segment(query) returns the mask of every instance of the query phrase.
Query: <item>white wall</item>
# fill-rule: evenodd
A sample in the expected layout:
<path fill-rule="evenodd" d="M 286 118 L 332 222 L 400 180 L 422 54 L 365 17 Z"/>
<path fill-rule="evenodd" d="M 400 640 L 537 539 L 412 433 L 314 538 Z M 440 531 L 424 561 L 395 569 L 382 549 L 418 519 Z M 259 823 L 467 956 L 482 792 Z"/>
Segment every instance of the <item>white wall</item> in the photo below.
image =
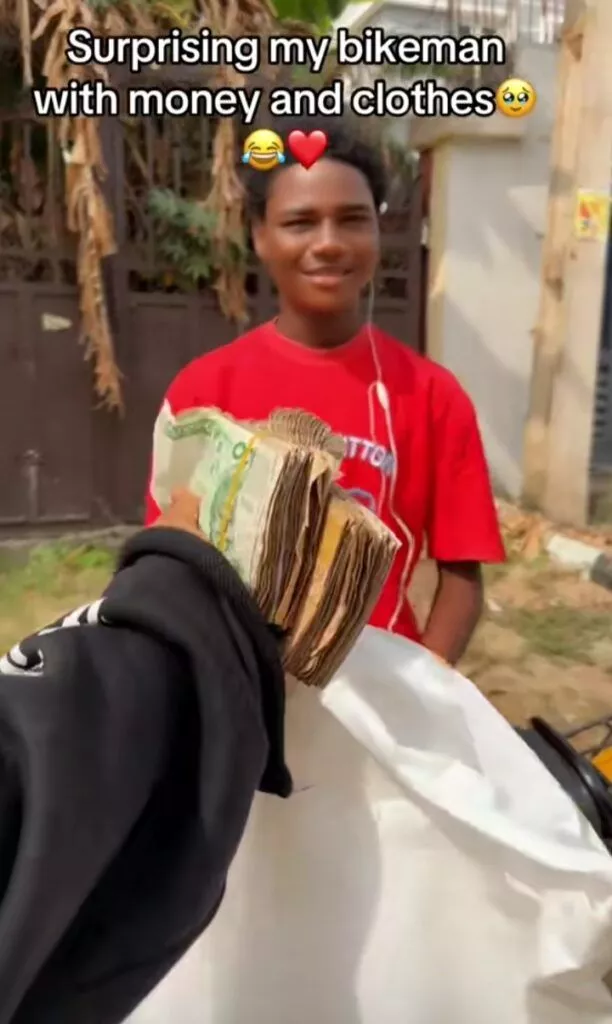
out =
<path fill-rule="evenodd" d="M 441 295 L 436 295 L 436 326 L 441 325 L 441 336 L 436 339 L 436 355 L 460 378 L 476 404 L 492 473 L 499 488 L 518 498 L 522 488 L 523 433 L 528 405 L 533 350 L 532 331 L 536 322 L 539 297 L 541 248 L 545 227 L 554 103 L 557 48 L 535 40 L 552 39 L 562 20 L 563 0 L 553 0 L 548 19 L 536 18 L 533 0 L 520 0 L 518 24 L 512 26 L 508 20 L 509 0 L 493 0 L 489 4 L 474 0 L 474 22 L 481 25 L 488 21 L 532 39 L 517 46 L 516 74 L 532 81 L 538 93 L 537 107 L 526 123 L 524 140 L 464 138 L 444 144 L 448 150 L 448 185 L 444 205 L 445 229 Z M 401 35 L 443 34 L 448 27 L 447 4 L 442 2 L 436 11 L 430 0 L 397 0 L 371 7 L 366 22 Z M 389 119 L 389 127 L 398 141 L 409 143 L 411 119 Z M 380 70 L 363 68 L 363 76 L 378 77 Z M 466 2 L 458 6 L 465 22 Z M 355 19 L 358 5 L 351 5 Z"/>
<path fill-rule="evenodd" d="M 550 0 L 545 4 L 538 0 L 498 0 L 457 0 L 455 11 L 456 20 L 462 29 L 476 30 L 483 29 L 501 31 L 507 39 L 515 39 L 517 35 L 530 42 L 545 43 L 551 42 L 557 37 L 563 22 L 565 0 Z M 377 3 L 349 3 L 335 23 L 335 27 L 345 26 L 351 30 L 360 25 L 381 25 L 388 31 L 403 35 L 412 34 L 443 34 L 449 30 L 448 0 L 390 0 Z"/>
<path fill-rule="evenodd" d="M 367 18 L 367 26 L 384 28 L 387 35 L 410 36 L 443 35 L 447 32 L 448 18 L 443 7 L 434 9 L 430 6 L 394 3 L 383 3 L 378 10 L 374 7 Z M 394 69 L 387 66 L 383 68 L 363 65 L 358 68 L 350 68 L 350 77 L 354 85 L 367 85 L 372 81 L 381 77 L 401 85 L 405 80 L 401 75 L 392 73 Z M 394 118 L 389 117 L 387 121 L 386 132 L 399 143 L 407 143 L 410 127 L 410 117 Z M 348 30 L 355 33 L 354 27 Z M 436 70 L 432 69 L 432 78 Z"/>
<path fill-rule="evenodd" d="M 369 26 L 382 26 L 388 34 L 407 35 L 444 35 L 447 31 L 448 17 L 444 8 L 420 7 L 416 5 L 390 3 L 382 4 L 379 10 L 374 10 L 368 21 Z"/>
<path fill-rule="evenodd" d="M 536 322 L 539 297 L 540 257 L 545 225 L 554 98 L 556 50 L 540 46 L 523 51 L 516 68 L 538 91 L 538 105 L 527 123 L 524 141 L 464 139 L 449 143 L 448 190 L 446 199 L 444 252 L 440 320 L 440 360 L 458 376 L 476 403 L 485 443 L 496 484 L 513 496 L 519 496 L 522 484 L 523 430 L 527 411 L 533 351 L 532 331 Z"/>

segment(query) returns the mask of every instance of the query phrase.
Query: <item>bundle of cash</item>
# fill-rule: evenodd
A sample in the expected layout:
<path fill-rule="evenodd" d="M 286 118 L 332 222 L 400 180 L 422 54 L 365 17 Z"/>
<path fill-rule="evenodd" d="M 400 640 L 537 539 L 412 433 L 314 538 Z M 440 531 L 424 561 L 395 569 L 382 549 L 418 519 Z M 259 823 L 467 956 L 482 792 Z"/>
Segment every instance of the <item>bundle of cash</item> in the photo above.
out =
<path fill-rule="evenodd" d="M 318 419 L 300 410 L 278 410 L 264 423 L 240 422 L 214 408 L 191 409 L 175 416 L 166 405 L 157 421 L 153 450 L 152 495 L 162 510 L 168 506 L 174 489 L 185 486 L 200 497 L 200 525 L 207 539 L 225 555 L 251 591 L 265 618 L 285 631 L 284 662 L 286 671 L 308 685 L 324 686 L 348 652 L 368 618 L 383 585 L 398 546 L 396 538 L 376 517 L 346 496 L 334 482 L 344 451 L 343 441 Z"/>
<path fill-rule="evenodd" d="M 285 666 L 288 672 L 307 685 L 321 686 L 331 679 L 346 657 L 374 609 L 399 545 L 396 537 L 368 510 L 334 487 L 330 498 L 320 544 L 314 553 L 314 566 L 298 620 L 290 636 L 285 655 Z"/>

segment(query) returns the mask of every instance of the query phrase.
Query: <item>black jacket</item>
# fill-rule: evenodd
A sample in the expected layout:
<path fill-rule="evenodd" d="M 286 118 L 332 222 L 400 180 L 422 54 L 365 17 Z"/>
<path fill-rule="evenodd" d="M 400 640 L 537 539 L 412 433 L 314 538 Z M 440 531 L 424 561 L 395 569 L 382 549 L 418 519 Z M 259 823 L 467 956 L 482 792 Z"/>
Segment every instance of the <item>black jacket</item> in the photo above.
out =
<path fill-rule="evenodd" d="M 185 532 L 161 528 L 142 532 L 125 547 L 118 572 L 103 598 L 22 643 L 0 662 L 0 1024 L 119 1024 L 184 953 L 212 919 L 222 899 L 227 871 L 241 838 L 256 789 L 286 797 L 292 789 L 283 749 L 284 685 L 277 641 L 232 568 L 214 549 Z"/>

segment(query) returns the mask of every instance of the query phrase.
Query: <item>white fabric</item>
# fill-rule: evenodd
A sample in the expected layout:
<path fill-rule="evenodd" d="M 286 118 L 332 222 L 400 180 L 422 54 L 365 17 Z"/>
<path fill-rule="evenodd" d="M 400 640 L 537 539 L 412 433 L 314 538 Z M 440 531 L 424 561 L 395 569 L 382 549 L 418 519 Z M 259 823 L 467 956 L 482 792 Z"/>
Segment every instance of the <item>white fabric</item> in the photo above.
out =
<path fill-rule="evenodd" d="M 300 688 L 289 702 L 287 728 L 288 758 L 298 790 L 288 802 L 258 796 L 241 850 L 231 872 L 226 899 L 213 925 L 172 973 L 130 1019 L 133 1024 L 458 1024 L 612 1024 L 612 999 L 602 979 L 612 966 L 612 858 L 539 761 L 471 684 L 408 641 L 368 628 L 338 675 L 322 695 Z"/>

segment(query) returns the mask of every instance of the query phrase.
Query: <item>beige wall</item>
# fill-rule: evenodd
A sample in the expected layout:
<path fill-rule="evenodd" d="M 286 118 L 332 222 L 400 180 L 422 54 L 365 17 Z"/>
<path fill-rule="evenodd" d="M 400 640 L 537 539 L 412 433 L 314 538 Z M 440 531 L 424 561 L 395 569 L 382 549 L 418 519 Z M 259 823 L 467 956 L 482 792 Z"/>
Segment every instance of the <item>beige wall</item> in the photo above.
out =
<path fill-rule="evenodd" d="M 538 103 L 533 115 L 519 122 L 497 116 L 479 122 L 475 129 L 457 122 L 456 131 L 437 125 L 448 138 L 437 145 L 430 230 L 431 263 L 428 343 L 431 355 L 457 374 L 475 402 L 495 483 L 510 495 L 519 496 L 522 484 L 523 432 L 527 410 L 532 360 L 532 332 L 536 320 L 539 295 L 540 255 L 545 222 L 554 95 L 556 49 L 540 46 L 524 50 L 518 59 L 517 72 L 532 81 L 538 92 Z M 418 147 L 425 145 L 434 125 L 415 122 L 413 141 Z"/>

